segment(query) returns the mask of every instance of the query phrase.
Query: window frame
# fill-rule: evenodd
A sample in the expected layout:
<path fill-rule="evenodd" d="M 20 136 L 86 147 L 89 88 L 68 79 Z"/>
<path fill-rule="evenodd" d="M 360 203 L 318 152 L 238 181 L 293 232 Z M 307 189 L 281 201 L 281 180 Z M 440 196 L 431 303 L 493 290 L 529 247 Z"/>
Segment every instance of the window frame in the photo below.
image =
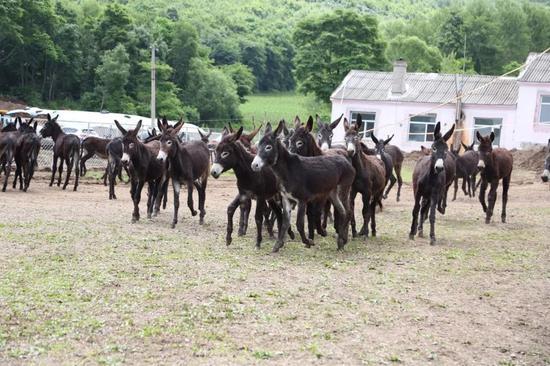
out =
<path fill-rule="evenodd" d="M 374 130 L 376 125 L 376 121 L 377 113 L 372 111 L 350 111 L 350 123 L 355 123 L 357 114 L 362 114 L 363 124 L 359 133 L 362 140 L 369 138 Z M 364 119 L 365 115 L 374 115 L 374 118 Z M 371 130 L 370 132 L 366 133 L 367 130 Z M 355 113 L 355 118 L 353 117 Z"/>
<path fill-rule="evenodd" d="M 408 141 L 411 142 L 423 143 L 428 142 L 433 142 L 433 132 L 437 123 L 437 114 L 433 113 L 429 113 L 422 115 L 409 115 L 409 122 L 407 134 Z M 414 131 L 412 136 L 423 136 L 423 140 L 411 139 L 411 125 L 424 125 L 424 131 L 422 135 Z M 433 121 L 414 121 L 411 119 L 421 117 L 433 119 Z M 428 126 L 433 125 L 432 131 L 430 133 Z M 431 140 L 427 137 L 431 135 Z"/>
<path fill-rule="evenodd" d="M 550 125 L 550 120 L 546 121 L 542 121 L 542 117 L 543 107 L 546 106 L 550 109 L 550 101 L 548 102 L 543 102 L 543 98 L 546 97 L 550 98 L 550 94 L 545 94 L 541 93 L 540 95 L 539 93 L 538 104 L 538 108 L 537 119 L 538 123 L 539 123 L 543 125 Z"/>
<path fill-rule="evenodd" d="M 495 132 L 496 138 L 493 142 L 493 146 L 500 146 L 502 134 L 503 118 L 501 117 L 473 117 L 473 134 L 472 138 L 476 146 L 480 144 L 476 136 L 476 132 L 482 129 L 489 128 L 491 129 L 491 133 L 498 129 L 498 136 Z M 493 124 L 489 125 L 478 124 L 477 121 L 479 120 L 498 120 L 501 122 L 497 125 Z"/>

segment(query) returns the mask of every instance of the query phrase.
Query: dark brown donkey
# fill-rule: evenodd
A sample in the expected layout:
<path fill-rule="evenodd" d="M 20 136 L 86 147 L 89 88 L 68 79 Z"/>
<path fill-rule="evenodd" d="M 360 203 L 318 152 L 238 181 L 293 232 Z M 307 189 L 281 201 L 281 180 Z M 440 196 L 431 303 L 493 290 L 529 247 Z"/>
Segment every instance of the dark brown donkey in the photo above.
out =
<path fill-rule="evenodd" d="M 164 175 L 164 164 L 157 160 L 154 148 L 143 143 L 138 139 L 137 135 L 143 122 L 140 120 L 134 130 L 127 130 L 122 127 L 119 122 L 115 120 L 115 124 L 122 134 L 122 153 L 121 162 L 129 168 L 131 183 L 131 188 L 130 192 L 134 207 L 132 215 L 132 223 L 140 220 L 139 205 L 141 197 L 141 192 L 146 182 L 148 184 L 147 218 L 151 217 L 160 182 Z"/>
<path fill-rule="evenodd" d="M 27 191 L 34 173 L 35 167 L 37 164 L 37 160 L 41 145 L 40 137 L 36 134 L 37 124 L 36 120 L 32 126 L 31 124 L 33 120 L 31 117 L 31 120 L 26 122 L 20 122 L 19 133 L 15 150 L 15 155 L 16 169 L 13 187 L 15 190 L 18 178 L 19 178 L 19 188 L 25 192 Z"/>
<path fill-rule="evenodd" d="M 494 208 L 497 194 L 496 192 L 499 184 L 499 180 L 502 179 L 503 187 L 501 220 L 504 224 L 506 221 L 506 207 L 508 198 L 508 194 L 513 166 L 513 159 L 512 155 L 508 150 L 501 148 L 493 148 L 492 144 L 496 135 L 492 131 L 489 136 L 483 137 L 477 130 L 476 136 L 480 143 L 478 148 L 479 158 L 478 167 L 481 173 L 481 185 L 479 195 L 479 200 L 486 215 L 486 224 L 490 223 Z M 488 194 L 488 207 L 485 202 L 485 192 L 490 183 L 490 190 Z"/>
<path fill-rule="evenodd" d="M 317 143 L 322 151 L 328 151 L 332 146 L 333 131 L 338 125 L 342 121 L 343 113 L 337 119 L 330 123 L 326 123 L 322 122 L 319 115 L 316 115 L 316 121 L 318 129 L 317 136 Z"/>
<path fill-rule="evenodd" d="M 242 200 L 247 200 L 256 199 L 257 203 L 256 207 L 255 218 L 257 230 L 256 243 L 256 247 L 259 248 L 262 240 L 262 230 L 263 220 L 268 205 L 277 217 L 279 224 L 279 230 L 282 223 L 282 212 L 280 206 L 276 204 L 275 197 L 278 193 L 277 179 L 271 169 L 265 169 L 260 172 L 254 172 L 250 166 L 255 156 L 249 152 L 239 140 L 242 133 L 242 127 L 234 134 L 228 134 L 223 137 L 221 142 L 217 145 L 215 161 L 211 169 L 211 175 L 216 179 L 224 172 L 233 168 L 237 179 L 238 196 L 231 202 L 227 209 L 227 223 L 226 244 L 230 245 L 232 241 L 233 221 L 233 215 Z M 272 235 L 272 228 L 266 220 L 267 231 Z M 294 237 L 293 233 L 289 230 L 289 236 Z"/>
<path fill-rule="evenodd" d="M 548 140 L 547 151 L 547 156 L 546 156 L 543 168 L 543 174 L 542 172 L 541 178 L 542 182 L 548 182 L 550 177 L 550 139 Z"/>
<path fill-rule="evenodd" d="M 169 175 L 172 181 L 174 196 L 174 214 L 172 224 L 173 229 L 178 221 L 179 195 L 182 183 L 186 184 L 188 193 L 187 204 L 193 216 L 197 215 L 197 211 L 194 210 L 193 199 L 192 195 L 193 191 L 193 186 L 197 189 L 199 197 L 199 224 L 204 224 L 206 189 L 210 166 L 209 151 L 207 145 L 202 141 L 193 141 L 181 144 L 177 136 L 184 123 L 182 123 L 171 129 L 166 129 L 163 125 L 160 143 L 160 149 L 157 156 L 158 161 L 163 163 L 168 162 Z"/>
<path fill-rule="evenodd" d="M 79 137 L 73 134 L 65 134 L 57 122 L 58 115 L 53 120 L 49 114 L 47 116 L 47 121 L 40 131 L 41 136 L 45 138 L 50 137 L 54 140 L 53 154 L 52 173 L 50 184 L 52 187 L 55 177 L 56 171 L 59 170 L 59 174 L 57 186 L 60 186 L 63 168 L 63 162 L 65 162 L 67 166 L 67 174 L 63 189 L 66 189 L 70 178 L 74 164 L 75 172 L 74 192 L 77 190 L 79 180 L 80 156 L 80 141 Z M 59 158 L 59 167 L 56 165 Z"/>
<path fill-rule="evenodd" d="M 353 184 L 350 197 L 351 209 L 351 224 L 353 237 L 357 236 L 354 210 L 355 198 L 357 193 L 361 193 L 363 205 L 362 211 L 363 223 L 360 233 L 367 238 L 369 233 L 368 226 L 370 220 L 372 236 L 376 236 L 376 228 L 375 209 L 377 204 L 381 201 L 386 181 L 386 169 L 382 160 L 374 156 L 367 155 L 362 152 L 360 130 L 361 132 L 362 118 L 358 113 L 355 125 L 351 125 L 344 119 L 345 138 L 348 154 L 351 156 L 352 164 L 356 171 L 356 175 Z"/>
<path fill-rule="evenodd" d="M 2 129 L 0 133 L 0 165 L 2 166 L 2 170 L 5 175 L 3 184 L 2 191 L 5 192 L 8 182 L 9 176 L 11 173 L 11 167 L 14 157 L 17 141 L 19 134 L 16 126 L 19 120 L 18 118 L 14 123 L 10 123 L 4 127 Z"/>
<path fill-rule="evenodd" d="M 447 141 L 452 135 L 455 129 L 455 125 L 442 136 L 440 131 L 441 125 L 438 121 L 434 130 L 434 140 L 431 147 L 431 154 L 423 157 L 417 161 L 413 173 L 413 189 L 415 202 L 412 214 L 413 217 L 409 237 L 412 241 L 418 230 L 418 236 L 423 238 L 423 224 L 427 217 L 429 211 L 430 231 L 430 244 L 434 246 L 436 242 L 435 231 L 436 208 L 444 198 L 448 185 L 448 176 L 452 169 L 451 184 L 454 177 L 454 165 L 446 162 L 451 161 L 454 163 L 453 159 L 449 156 Z M 420 212 L 420 221 L 418 216 Z"/>
<path fill-rule="evenodd" d="M 470 197 L 475 197 L 475 192 L 476 176 L 478 171 L 477 166 L 479 160 L 479 156 L 477 152 L 473 150 L 474 142 L 469 146 L 462 143 L 461 144 L 465 151 L 463 155 L 459 155 L 460 147 L 456 150 L 451 148 L 451 153 L 456 157 L 456 172 L 454 182 L 454 190 L 453 201 L 456 200 L 458 188 L 458 180 L 462 177 L 462 190 L 464 194 Z"/>
<path fill-rule="evenodd" d="M 276 130 L 272 131 L 270 125 L 266 129 L 265 134 L 259 143 L 258 153 L 253 160 L 251 166 L 254 171 L 258 172 L 267 167 L 271 167 L 279 181 L 279 190 L 282 196 L 283 208 L 283 224 L 278 234 L 278 239 L 272 251 L 277 252 L 284 244 L 285 235 L 290 225 L 292 202 L 298 202 L 297 227 L 303 243 L 309 248 L 314 243 L 305 237 L 304 226 L 304 216 L 307 203 L 325 197 L 330 197 L 331 202 L 335 208 L 335 219 L 338 229 L 338 249 L 342 249 L 348 240 L 349 219 L 350 215 L 349 202 L 349 194 L 355 175 L 355 171 L 350 162 L 344 157 L 339 155 L 304 157 L 289 153 L 277 137 L 284 126 L 280 122 Z"/>

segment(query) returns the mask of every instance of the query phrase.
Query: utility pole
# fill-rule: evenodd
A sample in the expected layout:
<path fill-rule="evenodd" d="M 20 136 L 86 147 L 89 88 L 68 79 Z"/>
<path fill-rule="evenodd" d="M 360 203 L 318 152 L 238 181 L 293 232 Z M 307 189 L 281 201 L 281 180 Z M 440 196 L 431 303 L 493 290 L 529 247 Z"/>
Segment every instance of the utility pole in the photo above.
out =
<path fill-rule="evenodd" d="M 156 73 L 155 52 L 156 50 L 154 42 L 151 47 L 152 52 L 151 55 L 151 128 L 154 128 L 155 124 L 156 114 Z"/>

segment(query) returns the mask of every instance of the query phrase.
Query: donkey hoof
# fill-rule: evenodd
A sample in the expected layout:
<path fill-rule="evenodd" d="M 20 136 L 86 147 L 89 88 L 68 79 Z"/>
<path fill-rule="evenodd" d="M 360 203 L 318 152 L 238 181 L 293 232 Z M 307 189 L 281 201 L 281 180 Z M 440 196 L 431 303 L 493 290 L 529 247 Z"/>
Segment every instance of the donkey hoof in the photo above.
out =
<path fill-rule="evenodd" d="M 506 223 L 506 217 L 501 217 L 501 219 L 502 223 Z"/>
<path fill-rule="evenodd" d="M 176 226 L 176 222 L 172 222 L 171 227 L 173 230 Z"/>
<path fill-rule="evenodd" d="M 227 246 L 231 245 L 232 241 L 232 239 L 229 235 L 227 238 L 226 236 L 226 246 Z"/>
<path fill-rule="evenodd" d="M 491 219 L 490 218 L 486 218 L 485 221 L 486 224 L 490 224 Z"/>
<path fill-rule="evenodd" d="M 204 223 L 204 218 L 201 217 L 199 220 L 199 225 L 203 225 Z"/>
<path fill-rule="evenodd" d="M 198 213 L 198 211 L 193 210 L 192 212 L 192 216 L 196 216 Z"/>
<path fill-rule="evenodd" d="M 295 239 L 295 235 L 293 231 L 289 231 L 288 234 L 290 238 L 290 239 L 294 240 Z"/>
<path fill-rule="evenodd" d="M 414 234 L 409 234 L 409 240 L 414 240 Z"/>
<path fill-rule="evenodd" d="M 424 238 L 423 231 L 419 230 L 421 231 L 418 231 L 418 237 L 420 238 Z"/>
<path fill-rule="evenodd" d="M 432 245 L 432 246 L 436 244 L 436 239 L 435 238 L 431 238 L 430 241 L 430 245 Z"/>
<path fill-rule="evenodd" d="M 398 203 L 400 200 L 400 198 L 398 196 L 396 200 Z"/>
<path fill-rule="evenodd" d="M 255 248 L 256 250 L 260 250 L 261 248 L 261 242 L 257 242 L 259 243 L 256 243 Z"/>
<path fill-rule="evenodd" d="M 243 230 L 239 230 L 238 232 L 238 236 L 241 237 L 246 235 L 246 232 Z"/>
<path fill-rule="evenodd" d="M 280 247 L 276 244 L 272 249 L 272 253 L 277 253 L 279 251 Z"/>

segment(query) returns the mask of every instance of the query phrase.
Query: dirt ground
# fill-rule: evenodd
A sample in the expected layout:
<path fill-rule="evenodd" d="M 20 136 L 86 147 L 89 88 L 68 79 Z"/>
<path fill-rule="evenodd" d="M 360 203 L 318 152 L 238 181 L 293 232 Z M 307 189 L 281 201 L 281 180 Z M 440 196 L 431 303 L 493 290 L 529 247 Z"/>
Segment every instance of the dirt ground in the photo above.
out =
<path fill-rule="evenodd" d="M 82 184 L 77 193 L 48 187 L 43 179 L 32 183 L 28 194 L 10 190 L 0 194 L 0 364 L 303 364 L 550 365 L 550 191 L 532 171 L 514 171 L 506 224 L 500 223 L 500 190 L 493 224 L 486 225 L 479 202 L 460 193 L 456 202 L 450 202 L 446 216 L 437 215 L 437 246 L 429 246 L 429 239 L 408 240 L 413 196 L 409 185 L 404 186 L 401 203 L 395 202 L 395 189 L 378 216 L 378 238 L 354 239 L 343 252 L 337 252 L 334 236 L 316 240 L 317 246 L 307 250 L 298 241 L 290 242 L 276 255 L 270 253 L 273 242 L 267 238 L 261 250 L 254 249 L 254 222 L 251 218 L 247 237 L 234 237 L 233 245 L 225 247 L 225 208 L 237 191 L 232 176 L 208 180 L 206 225 L 200 226 L 182 201 L 177 229 L 169 229 L 173 203 L 157 218 L 130 225 L 131 205 L 127 185 L 117 186 L 118 200 L 109 202 L 107 188 L 97 184 Z"/>

